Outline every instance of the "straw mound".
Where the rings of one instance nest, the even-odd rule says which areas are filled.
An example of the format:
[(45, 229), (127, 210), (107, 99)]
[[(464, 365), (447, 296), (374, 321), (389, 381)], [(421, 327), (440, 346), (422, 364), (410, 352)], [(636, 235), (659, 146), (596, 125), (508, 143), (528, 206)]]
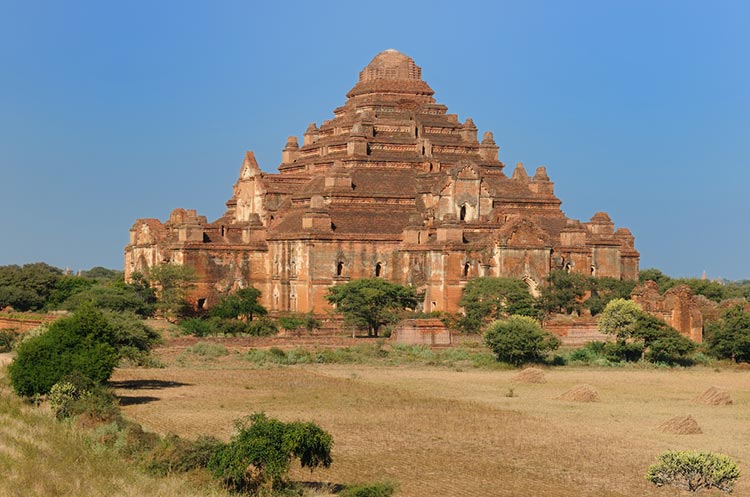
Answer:
[(731, 405), (733, 402), (728, 392), (715, 386), (713, 386), (694, 399), (694, 402), (709, 405)]
[(746, 362), (741, 362), (737, 364), (735, 368), (738, 370), (750, 370), (750, 363)]
[(699, 434), (703, 433), (702, 430), (696, 421), (692, 416), (688, 415), (689, 416), (677, 416), (669, 419), (663, 423), (658, 427), (659, 431), (669, 433), (682, 435), (693, 434)]
[(540, 369), (531, 367), (530, 368), (526, 368), (513, 377), (511, 381), (515, 382), (526, 383), (546, 383), (545, 373)]
[(590, 386), (585, 384), (575, 386), (557, 398), (559, 400), (578, 402), (597, 402), (600, 400), (597, 391)]

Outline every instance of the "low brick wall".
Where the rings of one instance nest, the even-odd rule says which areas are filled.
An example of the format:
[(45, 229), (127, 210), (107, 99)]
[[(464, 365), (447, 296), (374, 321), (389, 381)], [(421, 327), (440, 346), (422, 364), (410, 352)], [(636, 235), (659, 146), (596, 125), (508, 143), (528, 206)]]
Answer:
[(408, 319), (400, 322), (395, 328), (390, 338), (397, 343), (411, 344), (416, 345), (452, 345), (452, 339), (451, 333), (439, 319), (432, 318), (428, 319)]
[(20, 332), (31, 330), (45, 323), (51, 322), (59, 318), (61, 316), (51, 315), (32, 315), (24, 316), (16, 314), (12, 317), (0, 315), (0, 330), (13, 329)]
[(596, 319), (591, 317), (580, 317), (561, 320), (549, 321), (544, 324), (544, 329), (558, 336), (564, 345), (569, 346), (581, 346), (589, 342), (596, 341), (609, 341), (611, 337), (599, 332), (597, 326)]

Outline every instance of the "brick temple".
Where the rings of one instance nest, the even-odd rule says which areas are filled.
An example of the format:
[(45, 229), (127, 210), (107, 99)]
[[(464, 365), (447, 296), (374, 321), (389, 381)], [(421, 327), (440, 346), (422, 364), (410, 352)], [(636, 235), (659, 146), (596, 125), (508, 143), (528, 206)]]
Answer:
[(196, 269), (199, 279), (190, 297), (198, 308), (208, 308), (223, 294), (251, 285), (262, 291), (262, 303), (271, 311), (323, 312), (329, 307), (324, 298), (329, 287), (359, 278), (382, 278), (425, 291), (423, 310), (456, 312), (463, 287), (469, 279), (479, 276), (523, 278), (534, 294), (552, 269), (564, 269), (582, 274), (625, 279), (638, 278), (639, 253), (634, 249), (634, 237), (627, 228), (616, 229), (608, 214), (598, 211), (587, 223), (565, 217), (545, 167), (538, 167), (531, 176), (521, 163), (507, 172), (491, 132), (484, 132), (481, 139), (471, 117), (462, 121), (434, 99), (434, 90), (421, 78), (421, 69), (411, 58), (393, 49), (378, 54), (361, 72), (344, 105), (334, 110), (332, 119), (307, 126), (301, 142), (289, 136), (276, 175), (261, 171), (252, 152), (246, 154), (224, 216), (210, 223), (194, 210), (175, 209), (165, 223), (157, 219), (138, 219), (132, 227), (125, 251), (125, 277), (159, 263), (189, 264)]

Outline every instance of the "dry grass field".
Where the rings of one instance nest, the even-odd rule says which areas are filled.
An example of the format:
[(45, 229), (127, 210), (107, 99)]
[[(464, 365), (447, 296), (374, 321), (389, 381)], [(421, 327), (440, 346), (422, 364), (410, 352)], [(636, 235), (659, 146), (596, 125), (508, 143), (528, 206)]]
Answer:
[[(311, 473), (295, 469), (293, 476), (296, 480), (347, 483), (391, 479), (400, 485), (397, 495), (415, 497), (452, 496), (615, 497), (678, 495), (671, 489), (657, 489), (644, 480), (646, 470), (660, 452), (669, 449), (700, 449), (726, 453), (737, 459), (746, 475), (750, 468), (750, 371), (713, 369), (559, 368), (545, 370), (546, 383), (529, 384), (512, 381), (517, 371), (362, 365), (316, 365), (258, 368), (246, 361), (240, 350), (211, 360), (177, 361), (178, 351), (167, 349), (159, 351), (167, 369), (120, 369), (113, 378), (126, 414), (155, 431), (193, 437), (206, 433), (228, 439), (236, 419), (260, 410), (284, 420), (314, 420), (335, 437), (333, 467)], [(703, 434), (679, 435), (660, 432), (657, 427), (672, 417), (691, 415), (701, 427)], [(735, 402), (727, 407), (696, 404), (691, 400), (713, 385), (727, 390)], [(581, 403), (558, 400), (558, 396), (578, 384), (589, 384), (599, 395), (600, 402)], [(750, 495), (750, 476), (742, 476), (734, 495)]]
[[(0, 497), (142, 497), (146, 496), (173, 497), (229, 497), (228, 493), (210, 481), (193, 481), (189, 478), (179, 476), (159, 478), (149, 476), (132, 465), (127, 463), (113, 451), (93, 444), (85, 431), (73, 425), (56, 421), (48, 410), (37, 408), (23, 402), (12, 393), (4, 369), (0, 367)], [(8, 361), (10, 355), (0, 354), (0, 364)]]

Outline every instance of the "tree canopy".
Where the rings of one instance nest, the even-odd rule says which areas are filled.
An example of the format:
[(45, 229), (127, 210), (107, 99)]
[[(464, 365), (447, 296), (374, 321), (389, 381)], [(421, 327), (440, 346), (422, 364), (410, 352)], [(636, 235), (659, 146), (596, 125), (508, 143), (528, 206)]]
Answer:
[(19, 311), (32, 311), (41, 309), (46, 305), (50, 295), (54, 292), (63, 273), (60, 269), (41, 262), (19, 266), (15, 265), (5, 266), (0, 266), (0, 309), (9, 306)]
[(458, 324), (466, 333), (479, 333), (482, 327), (494, 320), (513, 315), (524, 315), (534, 317), (539, 313), (535, 307), (535, 299), (530, 293), (528, 287), (523, 281), (507, 278), (481, 277), (470, 280), (464, 289), (459, 304), (465, 309), (465, 315)]
[(196, 277), (195, 270), (190, 266), (172, 263), (167, 263), (163, 264), (158, 264), (150, 267), (145, 275), (147, 280), (156, 291), (157, 300), (156, 304), (156, 308), (161, 311), (165, 318), (173, 318), (181, 314), (183, 309), (188, 306), (186, 299), (188, 290), (192, 287)]
[(711, 353), (718, 358), (730, 359), (736, 362), (750, 362), (750, 312), (745, 311), (743, 305), (737, 305), (725, 311), (718, 322), (710, 323), (706, 325), (707, 344)]
[(547, 280), (547, 285), (542, 288), (542, 292), (540, 300), (540, 306), (545, 313), (580, 313), (582, 306), (582, 299), (588, 289), (588, 280), (586, 276), (576, 273), (571, 273), (561, 270), (556, 270), (551, 272)]
[(498, 360), (515, 365), (520, 365), (525, 363), (542, 361), (546, 352), (559, 348), (560, 341), (557, 337), (543, 330), (538, 321), (531, 317), (514, 315), (504, 320), (495, 321), (488, 326), (484, 336), (484, 342), (495, 354)]
[(398, 311), (416, 308), (418, 301), (416, 290), (412, 287), (407, 287), (378, 278), (358, 279), (345, 284), (331, 287), (326, 297), (329, 303), (334, 304), (336, 312), (342, 313), (347, 321), (361, 329), (366, 329), (369, 336), (377, 336), (381, 327), (396, 320)]
[(257, 316), (266, 316), (267, 310), (258, 301), (261, 295), (260, 291), (252, 287), (240, 289), (233, 293), (223, 296), (217, 304), (210, 308), (210, 312), (211, 316), (229, 319), (235, 319), (239, 318), (251, 321)]
[(614, 299), (608, 303), (598, 318), (598, 327), (601, 332), (616, 336), (617, 343), (608, 345), (609, 355), (615, 359), (638, 360), (641, 356), (652, 362), (661, 362), (669, 364), (682, 363), (688, 361), (688, 357), (696, 348), (696, 344), (660, 319), (649, 314), (642, 310), (639, 305), (632, 301), (623, 299)]

